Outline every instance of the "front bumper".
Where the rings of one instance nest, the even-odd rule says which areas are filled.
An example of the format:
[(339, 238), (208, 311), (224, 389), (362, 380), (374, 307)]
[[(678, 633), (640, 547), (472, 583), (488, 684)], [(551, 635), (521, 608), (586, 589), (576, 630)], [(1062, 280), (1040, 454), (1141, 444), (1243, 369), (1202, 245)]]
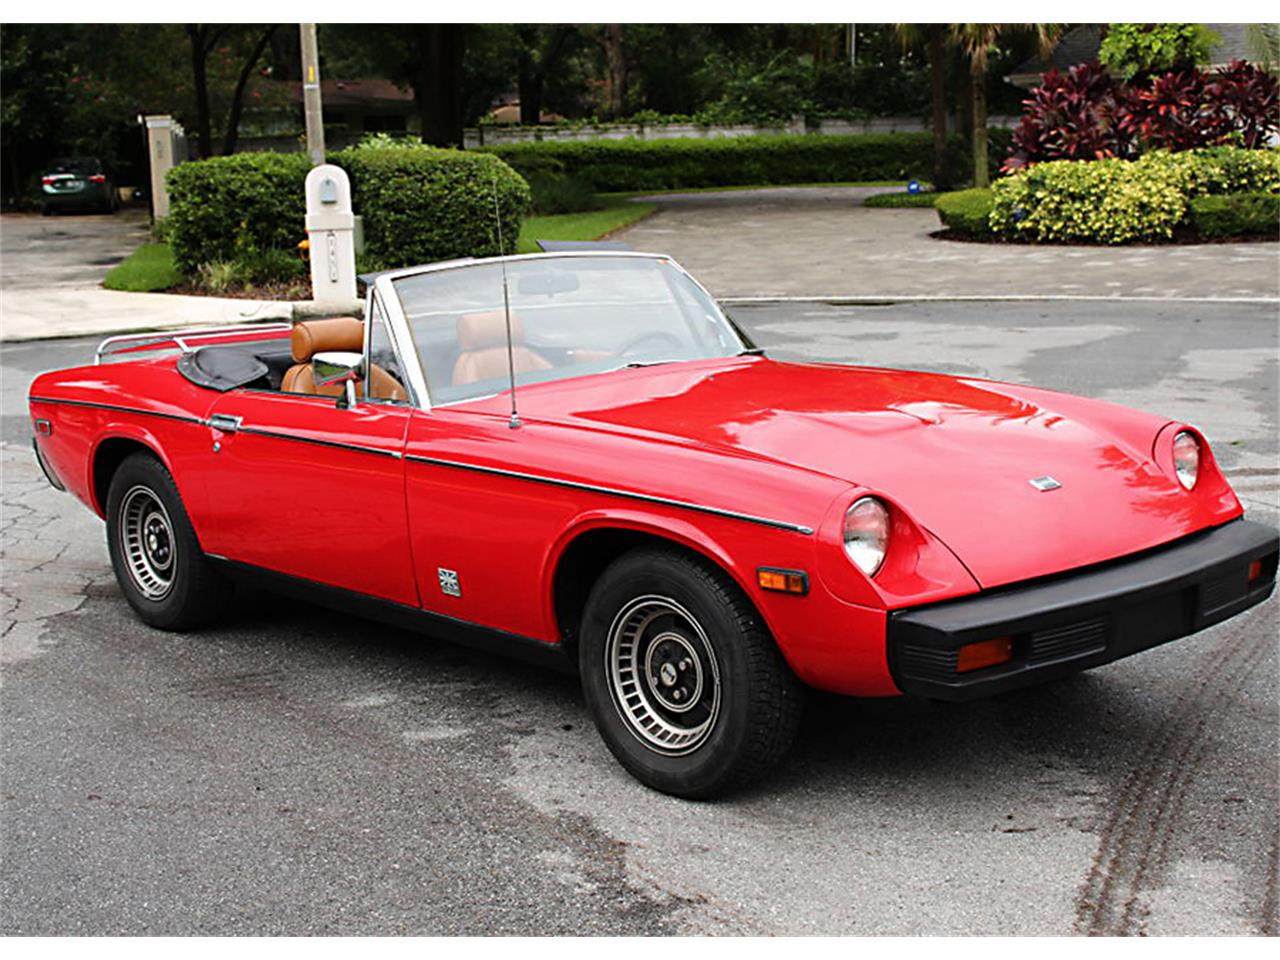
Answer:
[[(949, 701), (966, 700), (1028, 686), (1112, 661), (1190, 634), (1224, 620), (1266, 599), (1274, 589), (1280, 538), (1274, 528), (1239, 519), (1140, 555), (1028, 585), (1010, 587), (968, 598), (893, 612), (888, 625), (888, 659), (893, 680), (903, 692)], [(956, 670), (961, 645), (999, 637), (1013, 637), (1013, 660), (962, 674)], [(1254, 561), (1261, 561), (1258, 575), (1250, 581), (1249, 570)]]

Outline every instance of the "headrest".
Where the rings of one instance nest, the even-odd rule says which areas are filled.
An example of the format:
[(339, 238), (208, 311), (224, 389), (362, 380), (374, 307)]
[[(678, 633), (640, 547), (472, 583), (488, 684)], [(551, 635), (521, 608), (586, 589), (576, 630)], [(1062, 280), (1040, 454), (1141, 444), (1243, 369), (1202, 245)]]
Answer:
[(340, 317), (300, 322), (295, 324), (292, 330), (291, 339), (292, 356), (295, 363), (307, 363), (317, 352), (334, 351), (363, 352), (364, 322), (351, 317)]
[[(459, 347), (462, 352), (471, 352), (506, 345), (506, 317), (504, 311), (466, 314), (460, 317), (457, 323), (457, 332)], [(523, 325), (518, 314), (511, 312), (511, 335), (513, 344), (523, 343), (524, 337)]]

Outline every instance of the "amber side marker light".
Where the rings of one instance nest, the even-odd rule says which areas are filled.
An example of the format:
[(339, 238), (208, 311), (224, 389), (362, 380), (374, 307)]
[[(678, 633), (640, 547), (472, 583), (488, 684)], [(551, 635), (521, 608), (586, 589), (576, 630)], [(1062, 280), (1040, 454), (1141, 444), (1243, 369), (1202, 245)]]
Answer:
[(808, 591), (808, 581), (807, 574), (801, 571), (762, 567), (757, 570), (758, 584), (762, 589), (799, 595), (805, 595)]
[(1008, 662), (1013, 656), (1013, 637), (1001, 637), (993, 639), (967, 644), (959, 648), (956, 670), (960, 673), (967, 672)]

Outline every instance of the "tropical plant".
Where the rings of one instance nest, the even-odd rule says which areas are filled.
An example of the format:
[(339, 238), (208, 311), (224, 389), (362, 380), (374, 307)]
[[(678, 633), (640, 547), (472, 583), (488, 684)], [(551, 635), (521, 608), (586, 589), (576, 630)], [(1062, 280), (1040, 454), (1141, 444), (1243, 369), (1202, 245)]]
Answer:
[(1114, 75), (1126, 81), (1152, 73), (1189, 69), (1207, 61), (1212, 46), (1220, 41), (1220, 36), (1201, 24), (1185, 23), (1153, 23), (1149, 24), (1117, 23), (1108, 26), (1099, 48), (1099, 60)]
[(982, 188), (990, 185), (987, 134), (986, 76), (991, 51), (1003, 35), (1022, 31), (1032, 33), (1042, 53), (1047, 53), (1055, 45), (1061, 27), (1056, 24), (952, 24), (950, 29), (953, 42), (961, 49), (970, 67), (972, 95), (972, 126), (973, 178), (975, 187)]

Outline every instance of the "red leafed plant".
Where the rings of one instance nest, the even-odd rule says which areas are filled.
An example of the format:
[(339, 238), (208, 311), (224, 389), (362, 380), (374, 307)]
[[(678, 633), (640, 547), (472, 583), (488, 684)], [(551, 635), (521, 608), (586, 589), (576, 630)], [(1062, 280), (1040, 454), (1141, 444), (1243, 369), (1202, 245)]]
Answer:
[(1252, 149), (1264, 148), (1272, 135), (1280, 131), (1280, 85), (1275, 76), (1242, 60), (1235, 60), (1212, 76), (1208, 82), (1206, 121), (1211, 126), (1215, 144), (1230, 141), (1238, 134), (1241, 146)]
[(1152, 76), (1129, 88), (1119, 83), (1096, 60), (1072, 67), (1066, 74), (1051, 69), (1024, 103), (1023, 116), (1013, 135), (1011, 153), (1001, 169), (1007, 173), (1039, 161), (1064, 159), (1085, 160), (1107, 157), (1132, 158), (1149, 149), (1179, 151), (1232, 142), (1251, 148), (1262, 148), (1280, 127), (1280, 98), (1275, 77), (1239, 60), (1211, 75), (1190, 67)]
[(1073, 66), (1065, 75), (1054, 68), (1045, 74), (1041, 83), (1024, 102), (1023, 116), (1012, 137), (1012, 151), (1002, 168), (1007, 173), (1037, 161), (1055, 159), (1077, 159), (1084, 160), (1131, 155), (1133, 126), (1128, 122), (1125, 91), (1096, 60)]

